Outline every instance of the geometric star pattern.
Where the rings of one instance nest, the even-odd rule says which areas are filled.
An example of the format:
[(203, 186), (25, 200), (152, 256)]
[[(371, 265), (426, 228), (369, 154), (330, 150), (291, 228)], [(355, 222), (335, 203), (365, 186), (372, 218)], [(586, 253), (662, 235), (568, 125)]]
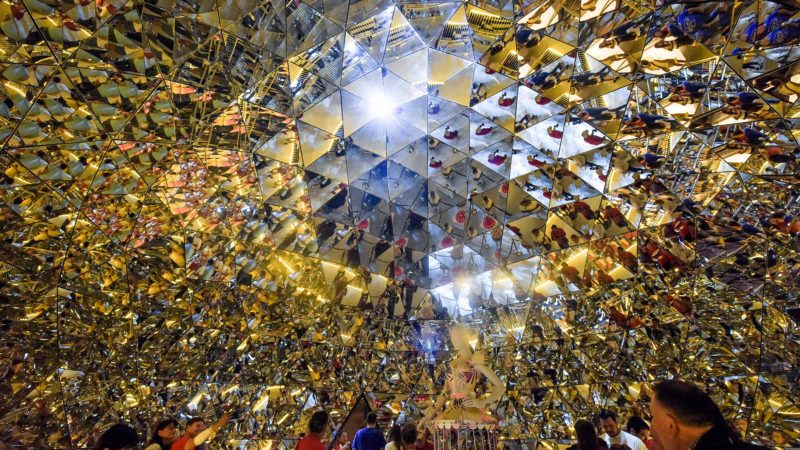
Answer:
[(107, 425), (123, 418), (143, 430), (159, 416), (218, 415), (223, 404), (239, 405), (240, 418), (216, 439), (230, 448), (292, 448), (312, 409), (324, 405), (340, 423), (361, 397), (387, 417), (417, 417), (441, 390), (444, 364), (451, 356), (446, 330), (449, 322), (465, 323), (508, 389), (495, 408), (506, 444), (553, 445), (571, 438), (573, 422), (605, 408), (646, 413), (652, 382), (676, 376), (703, 384), (749, 439), (770, 439), (776, 430), (797, 446), (800, 411), (799, 267), (800, 5), (796, 1), (670, 2), (659, 0), (564, 0), (417, 2), (382, 0), (173, 1), (103, 0), (69, 3), (23, 0), (0, 5), (0, 291), (3, 337), (0, 425), (2, 442), (29, 448), (83, 448)]

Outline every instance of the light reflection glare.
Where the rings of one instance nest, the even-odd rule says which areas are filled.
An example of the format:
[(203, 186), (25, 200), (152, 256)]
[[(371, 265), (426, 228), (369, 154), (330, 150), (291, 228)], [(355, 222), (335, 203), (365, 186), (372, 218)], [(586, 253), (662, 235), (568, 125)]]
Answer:
[(395, 106), (391, 100), (382, 92), (378, 92), (370, 97), (368, 104), (368, 110), (372, 118), (382, 121), (386, 121), (392, 118), (395, 112)]

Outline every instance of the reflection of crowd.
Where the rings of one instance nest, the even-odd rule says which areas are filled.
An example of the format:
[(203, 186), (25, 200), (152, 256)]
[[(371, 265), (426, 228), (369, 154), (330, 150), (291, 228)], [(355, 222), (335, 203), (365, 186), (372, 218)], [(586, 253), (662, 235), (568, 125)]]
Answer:
[(800, 19), (790, 20), (796, 11), (783, 6), (777, 6), (760, 24), (757, 18), (751, 22), (744, 30), (740, 37), (746, 42), (764, 47), (791, 45), (800, 40)]
[(649, 23), (647, 20), (641, 20), (637, 21), (627, 21), (613, 30), (600, 41), (600, 48), (611, 48), (616, 47), (624, 43), (635, 41), (646, 34)]
[(744, 91), (746, 92), (739, 92), (736, 96), (730, 97), (726, 100), (726, 104), (723, 110), (725, 113), (737, 119), (742, 120), (748, 119), (748, 114), (751, 116), (756, 116), (760, 112), (767, 109), (767, 105), (761, 97), (754, 93)]
[(573, 94), (577, 94), (580, 90), (599, 85), (608, 81), (615, 82), (619, 80), (620, 76), (612, 71), (609, 67), (605, 66), (599, 71), (595, 72), (589, 72), (577, 73), (572, 76), (570, 91)]
[[(728, 5), (716, 4), (706, 4), (702, 5), (686, 5), (673, 21), (667, 23), (655, 36), (662, 39), (656, 43), (656, 47), (672, 49), (691, 44), (695, 41), (703, 42), (713, 36), (723, 32), (730, 26), (730, 13)], [(666, 40), (665, 37), (672, 37), (672, 40)]]
[(670, 95), (668, 99), (672, 102), (682, 104), (686, 104), (697, 101), (703, 98), (708, 88), (708, 86), (704, 83), (685, 81), (678, 86), (670, 86), (669, 91)]
[(561, 62), (558, 62), (552, 69), (546, 70), (538, 66), (535, 73), (524, 79), (524, 84), (528, 87), (537, 91), (552, 89), (558, 84), (569, 79), (572, 71), (568, 70), (569, 66)]

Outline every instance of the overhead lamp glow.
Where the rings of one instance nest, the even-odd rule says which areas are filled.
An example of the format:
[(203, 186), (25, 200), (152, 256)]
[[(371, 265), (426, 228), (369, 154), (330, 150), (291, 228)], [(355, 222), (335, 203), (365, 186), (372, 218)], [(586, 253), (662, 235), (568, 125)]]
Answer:
[(392, 101), (381, 92), (377, 92), (368, 99), (368, 110), (371, 117), (378, 120), (388, 120), (394, 115), (395, 106)]

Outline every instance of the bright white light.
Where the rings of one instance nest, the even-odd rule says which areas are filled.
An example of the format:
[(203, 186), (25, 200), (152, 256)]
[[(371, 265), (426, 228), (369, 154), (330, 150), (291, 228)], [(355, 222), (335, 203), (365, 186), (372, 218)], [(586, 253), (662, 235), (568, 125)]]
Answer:
[(391, 100), (386, 97), (383, 92), (377, 92), (368, 99), (368, 109), (370, 114), (374, 119), (385, 120), (391, 118), (394, 112), (394, 106), (391, 101)]

